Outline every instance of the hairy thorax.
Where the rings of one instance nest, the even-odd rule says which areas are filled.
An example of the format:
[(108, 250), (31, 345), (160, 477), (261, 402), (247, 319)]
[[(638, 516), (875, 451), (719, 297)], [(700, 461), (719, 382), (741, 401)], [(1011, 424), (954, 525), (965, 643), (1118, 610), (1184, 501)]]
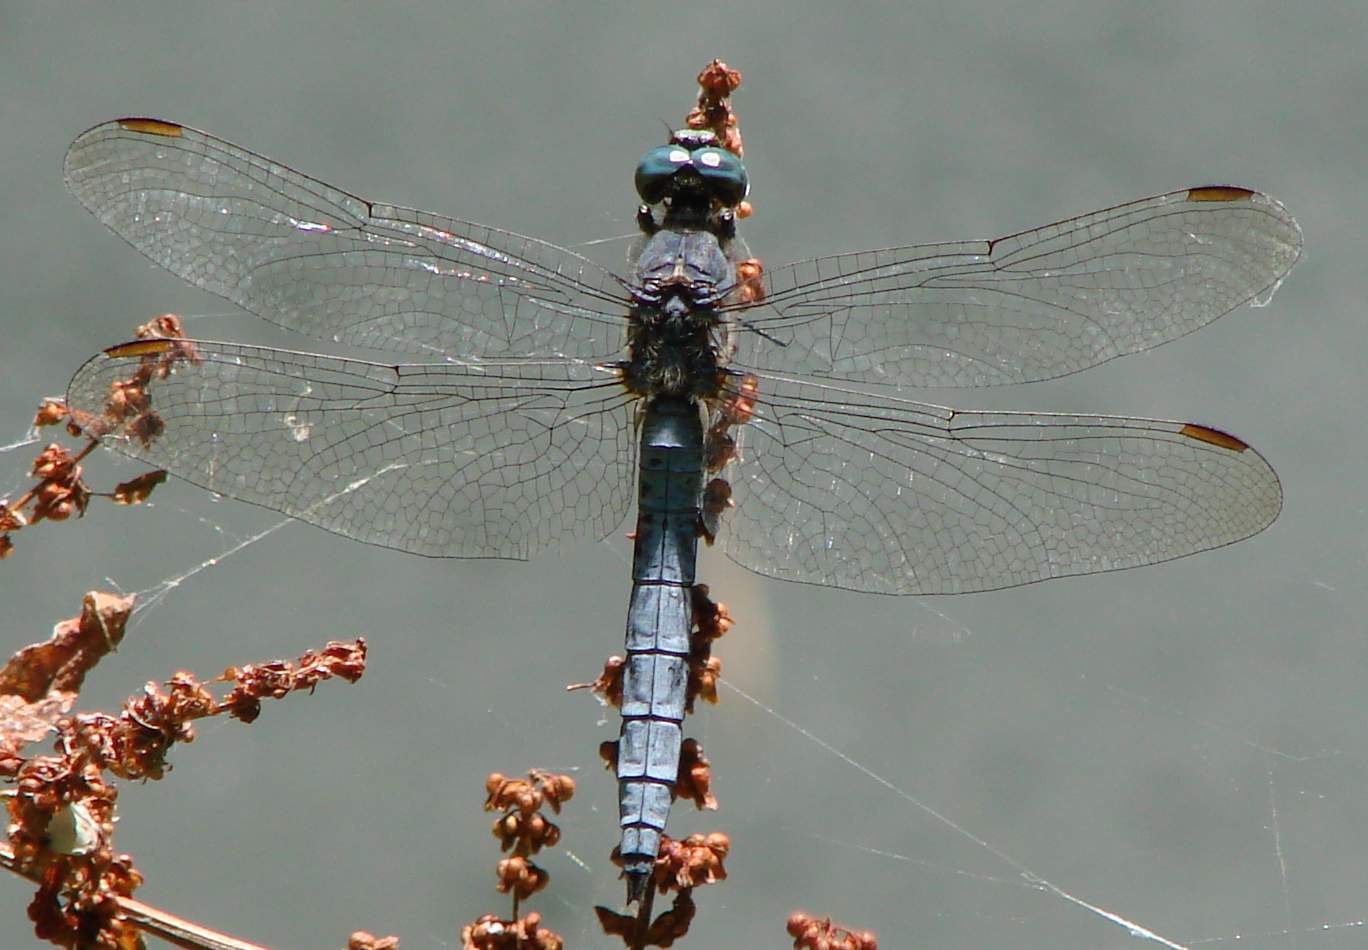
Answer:
[(624, 383), (631, 392), (644, 396), (660, 396), (709, 400), (719, 391), (724, 365), (724, 347), (718, 337), (719, 319), (716, 309), (735, 285), (733, 268), (714, 235), (706, 231), (661, 231), (651, 236), (637, 261), (635, 304), (630, 315), (628, 338), (629, 358), (624, 369)]

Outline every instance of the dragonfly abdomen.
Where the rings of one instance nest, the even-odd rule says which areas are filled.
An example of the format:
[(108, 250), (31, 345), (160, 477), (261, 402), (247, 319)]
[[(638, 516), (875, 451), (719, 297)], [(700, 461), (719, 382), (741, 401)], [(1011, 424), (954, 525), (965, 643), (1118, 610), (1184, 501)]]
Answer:
[(644, 893), (668, 816), (679, 765), (692, 623), (691, 589), (694, 584), (703, 472), (701, 419), (698, 404), (686, 399), (656, 398), (646, 404), (641, 437), (641, 467), (632, 592), (627, 623), (621, 730), (617, 770), (620, 788), (621, 859), (629, 884), (629, 901)]

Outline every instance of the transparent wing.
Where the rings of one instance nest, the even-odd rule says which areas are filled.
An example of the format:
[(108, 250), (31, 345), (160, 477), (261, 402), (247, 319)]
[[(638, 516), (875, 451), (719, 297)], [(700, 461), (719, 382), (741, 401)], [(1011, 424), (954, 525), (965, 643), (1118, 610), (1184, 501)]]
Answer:
[(1234, 186), (1210, 186), (1155, 196), (995, 240), (918, 246), (846, 254), (788, 265), (760, 277), (764, 300), (732, 307), (739, 366), (754, 370), (801, 374), (902, 387), (956, 387), (1018, 383), (1062, 376), (1175, 339), (1250, 301), (1262, 306), (1301, 255), (1301, 230), (1281, 203), (1265, 195)]
[(365, 542), (430, 556), (523, 558), (572, 535), (604, 536), (621, 523), (631, 503), (635, 458), (631, 407), (616, 377), (575, 361), (480, 364), (389, 365), (226, 343), (154, 340), (116, 346), (83, 365), (69, 385), (68, 401), (78, 424), (118, 450), (222, 495), (257, 504)]
[(370, 348), (433, 356), (558, 356), (598, 359), (621, 350), (626, 312), (621, 281), (589, 260), (555, 245), (477, 224), (367, 201), (203, 132), (155, 119), (120, 119), (89, 129), (73, 142), (64, 161), (68, 188), (94, 215), (150, 259), (194, 285), (209, 290), (278, 325), (317, 338)]
[(718, 542), (734, 561), (764, 576), (888, 594), (934, 594), (989, 590), (1063, 576), (1122, 569), (1176, 558), (1246, 538), (1272, 523), (1281, 507), (1280, 481), (1264, 459), (1238, 438), (1198, 424), (1134, 418), (1013, 412), (970, 412), (762, 375), (752, 421), (738, 430), (740, 458), (726, 471), (736, 508), (726, 512)]

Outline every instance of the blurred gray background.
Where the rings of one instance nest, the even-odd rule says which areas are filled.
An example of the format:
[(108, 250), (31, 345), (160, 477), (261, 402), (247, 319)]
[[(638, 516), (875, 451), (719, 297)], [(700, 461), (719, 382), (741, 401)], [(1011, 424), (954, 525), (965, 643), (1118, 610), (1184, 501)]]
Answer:
[[(880, 598), (765, 581), (709, 554), (700, 571), (740, 621), (719, 649), (732, 689), (688, 726), (712, 758), (719, 813), (677, 812), (674, 831), (725, 830), (734, 842), (725, 885), (702, 890), (691, 945), (788, 946), (782, 921), (797, 906), (880, 932), (884, 946), (1110, 948), (1136, 944), (1328, 949), (1361, 946), (1368, 909), (1368, 724), (1362, 408), (1368, 6), (1359, 3), (1097, 2), (1017, 4), (641, 3), (0, 3), (0, 407), (0, 443), (21, 440), (37, 397), (58, 393), (83, 359), (157, 312), (178, 311), (198, 336), (267, 340), (259, 322), (155, 269), (96, 223), (63, 189), (62, 152), (81, 129), (118, 115), (149, 114), (197, 125), (365, 196), (454, 214), (576, 246), (633, 232), (633, 164), (691, 105), (696, 70), (718, 55), (745, 73), (737, 98), (757, 214), (744, 231), (766, 263), (891, 244), (994, 236), (1165, 189), (1220, 181), (1256, 187), (1282, 198), (1305, 228), (1307, 255), (1268, 308), (1240, 310), (1190, 339), (1059, 382), (955, 397), (971, 405), (1094, 411), (1200, 420), (1239, 433), (1274, 462), (1287, 493), (1280, 521), (1251, 542), (1153, 568), (954, 599)], [(150, 511), (95, 506), (83, 524), (27, 531), (0, 570), (4, 652), (40, 638), (93, 587), (142, 591), (147, 608), (82, 699), (110, 709), (149, 679), (296, 654), (329, 638), (369, 637), (372, 666), (363, 681), (269, 705), (258, 724), (210, 723), (164, 782), (122, 789), (118, 841), (148, 877), (140, 898), (272, 947), (339, 947), (353, 928), (401, 934), (405, 950), (457, 946), (461, 922), (507, 906), (494, 892), (483, 774), (537, 766), (578, 770), (561, 846), (545, 857), (552, 889), (530, 903), (574, 946), (603, 946), (589, 907), (622, 900), (607, 854), (615, 840), (614, 782), (598, 767), (597, 744), (616, 735), (616, 717), (564, 683), (589, 679), (622, 639), (630, 546), (621, 535), (524, 564), (422, 561), (293, 524), (173, 587), (159, 586), (279, 519), (177, 484), (159, 490)], [(0, 945), (28, 947), (24, 884), (0, 885)], [(0, 493), (20, 490), (32, 445), (0, 453)], [(105, 486), (135, 470), (101, 455), (88, 469)], [(625, 253), (620, 240), (592, 250), (610, 265)]]

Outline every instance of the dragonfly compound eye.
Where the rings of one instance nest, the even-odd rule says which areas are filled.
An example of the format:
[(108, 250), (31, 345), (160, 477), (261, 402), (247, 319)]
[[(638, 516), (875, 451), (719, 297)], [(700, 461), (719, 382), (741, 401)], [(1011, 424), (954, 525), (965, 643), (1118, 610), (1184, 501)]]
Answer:
[(634, 177), (636, 190), (641, 198), (648, 204), (657, 204), (666, 197), (673, 177), (679, 170), (690, 166), (691, 156), (687, 150), (677, 145), (671, 145), (653, 149), (642, 156), (637, 166)]
[(724, 205), (730, 207), (738, 205), (748, 192), (748, 178), (743, 163), (732, 153), (720, 148), (708, 147), (694, 150), (690, 156), (691, 164), (711, 190), (714, 196)]
[(702, 147), (689, 151), (677, 144), (653, 149), (645, 154), (639, 162), (635, 174), (635, 183), (638, 193), (647, 204), (656, 204), (675, 193), (686, 191), (709, 196), (724, 206), (733, 208), (744, 198), (748, 190), (748, 179), (743, 165), (737, 157), (726, 150), (714, 147)]

